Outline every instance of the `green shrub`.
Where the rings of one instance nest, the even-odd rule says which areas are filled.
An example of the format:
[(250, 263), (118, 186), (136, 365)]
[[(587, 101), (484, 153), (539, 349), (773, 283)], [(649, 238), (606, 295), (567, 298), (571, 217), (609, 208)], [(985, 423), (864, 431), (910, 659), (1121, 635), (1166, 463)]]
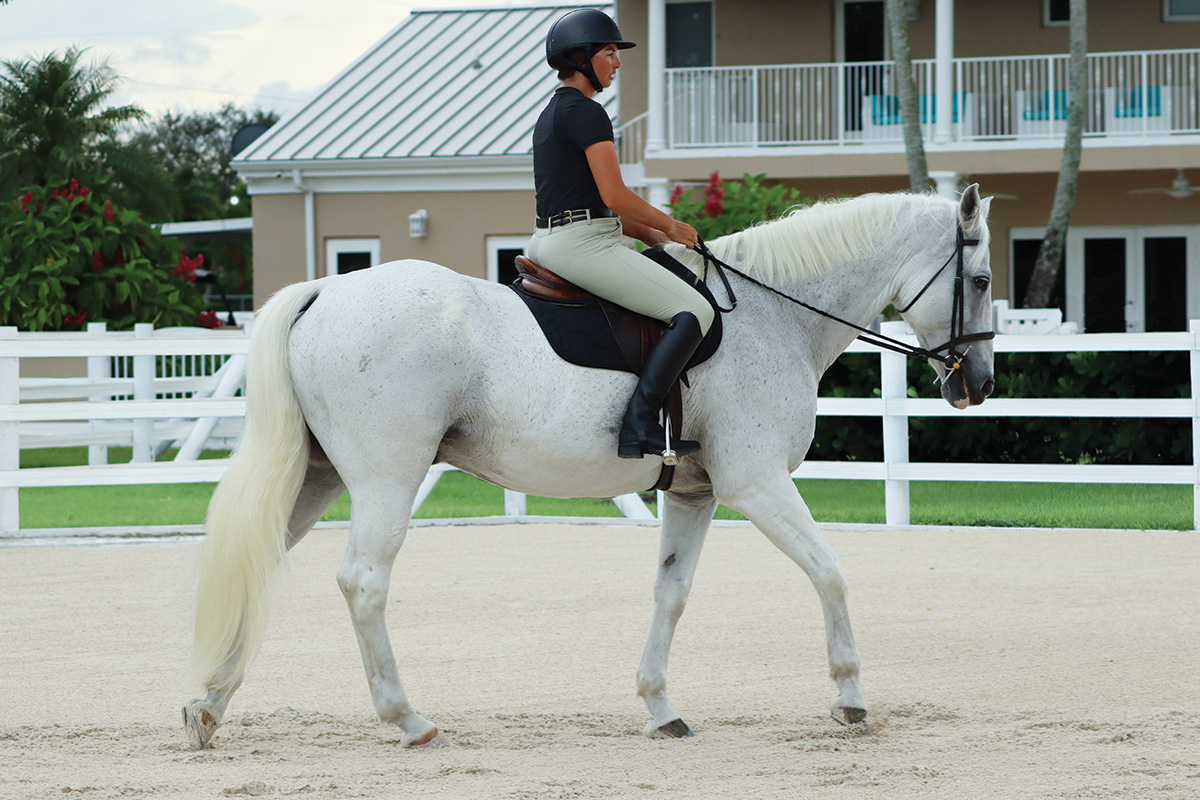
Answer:
[(137, 322), (149, 322), (160, 326), (201, 324), (212, 328), (220, 324), (212, 312), (202, 312), (205, 303), (193, 282), (203, 257), (189, 258), (142, 220), (136, 211), (120, 208), (73, 179), (63, 188), (31, 187), (10, 204), (0, 205), (0, 323), (29, 331), (79, 330), (87, 322), (106, 322), (114, 329), (127, 329)]

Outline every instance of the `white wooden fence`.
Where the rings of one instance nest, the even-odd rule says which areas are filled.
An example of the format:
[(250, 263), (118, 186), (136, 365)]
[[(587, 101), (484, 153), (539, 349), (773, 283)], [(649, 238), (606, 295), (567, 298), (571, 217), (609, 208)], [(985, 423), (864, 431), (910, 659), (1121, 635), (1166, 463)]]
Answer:
[[(154, 331), (147, 325), (132, 333), (111, 333), (95, 329), (86, 333), (18, 334), (15, 328), (0, 328), (0, 533), (19, 532), (19, 489), (49, 486), (90, 486), (218, 481), (227, 461), (195, 459), (210, 436), (236, 437), (244, 414), (244, 401), (233, 394), (240, 385), (248, 341), (244, 331)], [(884, 462), (804, 462), (794, 477), (884, 480), (887, 524), (908, 525), (910, 481), (964, 481), (1192, 484), (1195, 529), (1200, 525), (1200, 410), (1194, 397), (1181, 399), (999, 398), (960, 412), (939, 399), (908, 398), (904, 356), (883, 351), (881, 398), (820, 398), (817, 414), (829, 416), (881, 417), (884, 435)], [(960, 415), (990, 417), (1191, 418), (1193, 437), (1193, 465), (1159, 465), (912, 463), (908, 457), (908, 420), (913, 417), (955, 417)], [(1189, 351), (1192, 387), (1200, 386), (1200, 322), (1193, 321), (1188, 333), (1049, 335), (998, 335), (996, 352), (1048, 352)], [(99, 448), (115, 444), (133, 445), (132, 463), (110, 465), (102, 452), (94, 450), (88, 466), (19, 469), (19, 448), (82, 445)], [(89, 378), (18, 379), (20, 358), (83, 357), (89, 358)], [(221, 373), (207, 378), (156, 378), (156, 357), (215, 355), (227, 359)], [(625, 517), (646, 518), (653, 516), (636, 494), (613, 499)], [(122, 355), (134, 359), (133, 378), (111, 379), (104, 366)], [(505, 491), (505, 515), (527, 520), (524, 495)], [(172, 441), (182, 448), (172, 462), (154, 461), (157, 452)], [(445, 467), (432, 469), (418, 496), (418, 503), (426, 497)], [(885, 323), (884, 333), (905, 339), (903, 323)], [(849, 352), (878, 352), (873, 348), (856, 343)]]

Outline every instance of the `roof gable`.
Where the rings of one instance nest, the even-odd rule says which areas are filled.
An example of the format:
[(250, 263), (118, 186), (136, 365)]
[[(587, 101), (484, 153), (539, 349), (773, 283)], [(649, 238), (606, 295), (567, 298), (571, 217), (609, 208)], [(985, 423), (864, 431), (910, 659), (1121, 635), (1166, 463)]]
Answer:
[[(274, 126), (237, 157), (236, 164), (248, 166), (296, 161), (341, 161), (468, 156), (530, 155), (532, 131), (537, 117), (558, 84), (553, 70), (545, 64), (544, 36), (553, 21), (571, 6), (545, 4), (520, 7), (415, 11), (316, 94), (304, 107)], [(615, 118), (617, 93), (612, 90), (596, 97)], [(609, 11), (611, 4), (597, 3), (589, 6)]]

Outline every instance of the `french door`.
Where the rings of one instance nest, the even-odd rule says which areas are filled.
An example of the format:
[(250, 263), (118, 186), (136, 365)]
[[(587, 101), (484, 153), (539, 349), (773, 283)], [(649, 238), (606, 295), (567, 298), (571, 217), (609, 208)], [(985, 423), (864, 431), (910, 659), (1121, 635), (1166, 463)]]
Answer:
[(1186, 331), (1189, 319), (1200, 319), (1200, 226), (1139, 226), (1135, 227), (1073, 227), (1068, 231), (1066, 261), (1066, 318), (1079, 324), (1080, 329), (1089, 333), (1110, 332)]

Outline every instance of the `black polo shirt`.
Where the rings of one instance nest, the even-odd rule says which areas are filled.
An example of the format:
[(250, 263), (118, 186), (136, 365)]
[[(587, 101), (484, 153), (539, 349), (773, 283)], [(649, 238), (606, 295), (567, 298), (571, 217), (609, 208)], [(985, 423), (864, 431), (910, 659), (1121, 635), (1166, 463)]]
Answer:
[(533, 136), (533, 155), (537, 216), (548, 217), (571, 209), (593, 209), (605, 207), (583, 150), (596, 142), (614, 140), (612, 124), (604, 108), (575, 88), (565, 86), (558, 88), (537, 121)]

